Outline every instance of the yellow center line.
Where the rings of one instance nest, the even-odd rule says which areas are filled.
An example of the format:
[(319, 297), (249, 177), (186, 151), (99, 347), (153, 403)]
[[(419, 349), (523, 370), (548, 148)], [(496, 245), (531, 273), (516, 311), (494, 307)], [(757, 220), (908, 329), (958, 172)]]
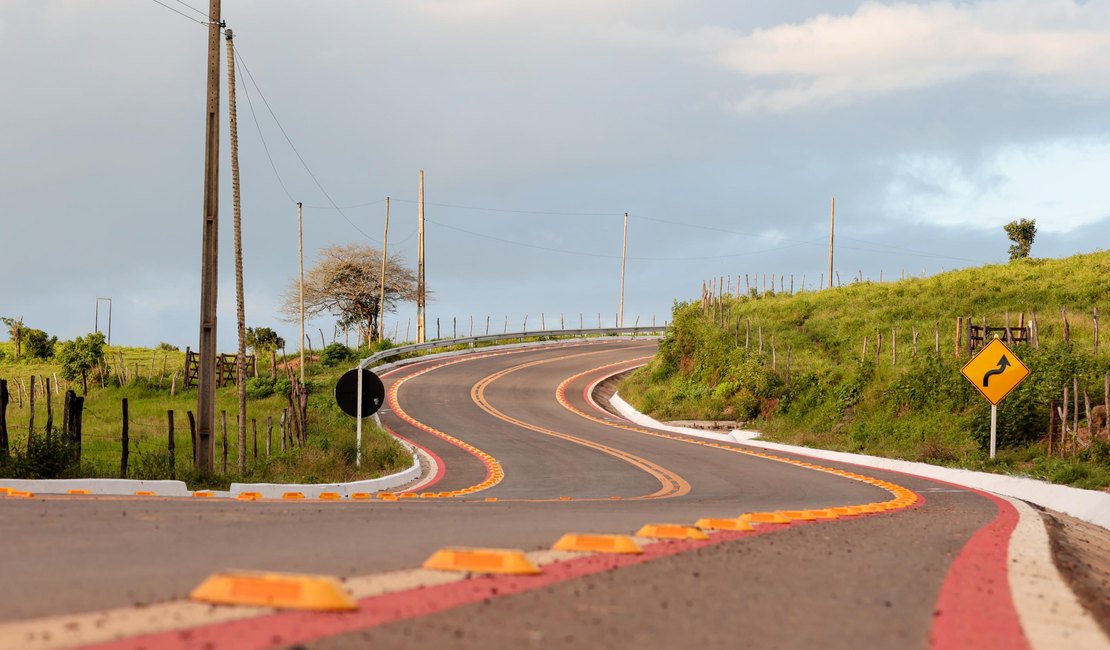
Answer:
[[(651, 494), (633, 497), (629, 499), (653, 499), (678, 497), (690, 493), (691, 485), (678, 474), (651, 461), (619, 449), (521, 420), (505, 414), (491, 405), (485, 397), (485, 391), (494, 382), (514, 372), (552, 362), (610, 352), (610, 350), (603, 350), (528, 362), (491, 374), (476, 383), (471, 392), (472, 399), (480, 408), (498, 419), (522, 428), (578, 444), (615, 457), (651, 475), (660, 482), (661, 488)], [(572, 499), (578, 501), (587, 499)]]

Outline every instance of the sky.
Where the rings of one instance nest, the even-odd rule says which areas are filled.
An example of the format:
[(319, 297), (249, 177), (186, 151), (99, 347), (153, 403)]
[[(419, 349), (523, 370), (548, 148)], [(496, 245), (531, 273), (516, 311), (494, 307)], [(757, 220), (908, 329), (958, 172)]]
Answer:
[[(415, 266), (418, 171), (425, 170), (429, 333), (459, 331), (510, 330), (545, 325), (612, 324), (619, 306), (623, 214), (629, 214), (624, 324), (667, 320), (675, 300), (693, 300), (708, 277), (782, 274), (813, 290), (827, 269), (830, 198), (836, 196), (836, 269), (842, 280), (919, 275), (1007, 261), (1005, 222), (1036, 218), (1035, 257), (1059, 257), (1102, 249), (1110, 228), (1110, 85), (1110, 0), (1014, 0), (891, 2), (832, 0), (529, 0), (223, 0), (223, 15), (242, 60), (237, 82), (247, 325), (274, 327), (292, 343), (297, 325), (280, 320), (282, 293), (297, 275), (297, 200), (304, 203), (306, 266), (325, 245), (355, 243), (381, 246), (386, 195), (391, 197), (389, 248)], [(113, 344), (198, 346), (207, 33), (204, 0), (5, 0), (0, 6), (0, 198), (0, 312), (66, 340), (93, 330), (96, 297), (112, 297)], [(236, 347), (231, 187), (225, 86), (220, 177), (219, 347), (232, 353)], [(415, 337), (415, 304), (386, 315), (386, 334)], [(320, 317), (308, 324), (315, 341), (334, 336), (333, 319)]]

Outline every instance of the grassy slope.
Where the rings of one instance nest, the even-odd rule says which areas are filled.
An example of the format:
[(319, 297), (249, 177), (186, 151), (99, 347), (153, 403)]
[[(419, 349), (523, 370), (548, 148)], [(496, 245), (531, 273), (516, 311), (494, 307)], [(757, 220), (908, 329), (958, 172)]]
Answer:
[[(169, 395), (170, 377), (183, 367), (184, 353), (113, 347), (105, 356), (114, 365), (118, 349), (133, 374), (137, 365), (141, 379), (120, 387), (114, 380), (101, 389), (99, 381), (90, 377), (83, 422), (82, 476), (119, 476), (122, 397), (129, 401), (130, 475), (136, 478), (168, 478), (167, 449), (167, 410), (175, 410), (176, 475), (196, 485), (222, 486), (234, 480), (308, 482), (342, 481), (373, 477), (403, 469), (412, 459), (392, 438), (369, 423), (364, 429), (363, 467), (357, 470), (350, 461), (354, 451), (354, 420), (338, 411), (331, 394), (335, 382), (350, 364), (344, 363), (330, 368), (311, 363), (305, 370), (310, 392), (308, 447), (280, 453), (280, 416), (288, 401), (279, 395), (248, 401), (247, 419), (257, 419), (260, 461), (251, 460), (253, 438), (248, 437), (248, 474), (244, 477), (235, 476), (238, 458), (236, 431), (237, 394), (233, 386), (217, 390), (217, 436), (219, 431), (219, 411), (228, 412), (228, 472), (198, 482), (191, 469), (191, 440), (186, 412), (196, 410), (196, 388), (182, 389), (179, 382), (175, 398)], [(8, 379), (13, 398), (7, 412), (12, 449), (25, 449), (30, 408), (26, 393), (22, 410), (17, 406), (14, 380), (19, 377), (26, 387), (32, 374), (51, 378), (60, 371), (60, 365), (50, 362), (13, 362), (14, 345), (0, 342), (0, 379)], [(36, 404), (35, 429), (40, 436), (46, 424), (46, 400), (40, 395)], [(273, 454), (268, 461), (264, 458), (268, 416), (274, 419)], [(55, 428), (61, 423), (62, 395), (54, 397)], [(221, 439), (216, 440), (216, 469), (220, 471)], [(268, 361), (261, 361), (261, 376), (269, 376)], [(166, 362), (165, 378), (161, 377), (164, 357)], [(80, 395), (79, 382), (71, 387)], [(152, 358), (155, 370), (150, 378)]]
[[(883, 284), (861, 283), (827, 291), (726, 301), (718, 316), (703, 314), (699, 304), (679, 305), (658, 359), (625, 382), (620, 391), (641, 409), (665, 419), (710, 418), (753, 420), (769, 439), (941, 463), (1027, 473), (1053, 480), (1091, 487), (1110, 486), (1110, 445), (1099, 445), (1071, 460), (1045, 458), (1040, 439), (1047, 427), (1048, 399), (1058, 399), (1064, 383), (1077, 375), (1095, 402), (1102, 403), (1102, 377), (1110, 368), (1110, 358), (1104, 343), (1097, 358), (1092, 354), (1093, 334), (1091, 308), (1110, 295), (1110, 253), (1101, 252), (1058, 260), (1029, 260)], [(1000, 405), (1000, 437), (1005, 446), (997, 461), (988, 461), (983, 451), (990, 407), (958, 373), (964, 360), (954, 357), (955, 316), (962, 315), (1002, 326), (1006, 310), (1016, 326), (1019, 312), (1036, 312), (1042, 349), (1019, 347), (1017, 352), (1035, 374)], [(1068, 307), (1072, 344), (1062, 344), (1061, 306)], [(891, 330), (897, 330), (899, 364), (891, 363)], [(939, 325), (941, 354), (934, 354), (934, 328)], [(912, 356), (913, 329), (918, 330), (918, 356)], [(744, 347), (746, 323), (750, 322), (750, 350)], [(876, 359), (875, 344), (879, 333), (883, 339), (881, 354)], [(772, 336), (778, 367), (770, 368)], [(763, 334), (763, 354), (757, 352), (760, 328)], [(868, 355), (863, 356), (863, 337), (868, 337)], [(785, 370), (787, 354), (790, 359), (790, 381)]]

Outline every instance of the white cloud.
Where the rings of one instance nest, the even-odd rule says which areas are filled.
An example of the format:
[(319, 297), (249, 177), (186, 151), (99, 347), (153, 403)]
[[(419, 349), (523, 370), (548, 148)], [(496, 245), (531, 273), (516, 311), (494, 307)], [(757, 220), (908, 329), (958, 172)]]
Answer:
[(968, 4), (940, 2), (925, 5), (864, 3), (850, 16), (819, 15), (797, 24), (786, 24), (744, 33), (713, 27), (678, 33), (664, 33), (632, 28), (623, 29), (619, 37), (625, 44), (671, 48), (700, 53), (714, 64), (742, 74), (761, 87), (751, 89), (732, 105), (739, 111), (783, 111), (820, 106), (852, 104), (876, 96), (967, 79), (979, 74), (996, 74), (1012, 78), (1059, 83), (1065, 91), (1101, 92), (1101, 80), (1110, 70), (1110, 2), (1102, 0), (1081, 3), (1076, 0), (991, 0)]
[(994, 229), (1017, 218), (1034, 218), (1042, 232), (1067, 233), (1110, 217), (1105, 194), (1104, 172), (1110, 165), (1110, 141), (1059, 141), (1030, 147), (1014, 145), (998, 151), (985, 163), (970, 171), (952, 160), (938, 156), (904, 155), (895, 162), (895, 179), (887, 189), (886, 210), (893, 219), (911, 219), (934, 225)]

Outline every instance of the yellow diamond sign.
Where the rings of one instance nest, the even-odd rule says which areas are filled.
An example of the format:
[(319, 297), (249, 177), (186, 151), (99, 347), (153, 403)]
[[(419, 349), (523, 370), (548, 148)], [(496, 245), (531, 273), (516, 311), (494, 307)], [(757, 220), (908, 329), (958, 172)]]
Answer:
[(964, 365), (961, 372), (993, 405), (997, 405), (1019, 384), (1030, 375), (1030, 371), (1000, 339), (994, 339)]

